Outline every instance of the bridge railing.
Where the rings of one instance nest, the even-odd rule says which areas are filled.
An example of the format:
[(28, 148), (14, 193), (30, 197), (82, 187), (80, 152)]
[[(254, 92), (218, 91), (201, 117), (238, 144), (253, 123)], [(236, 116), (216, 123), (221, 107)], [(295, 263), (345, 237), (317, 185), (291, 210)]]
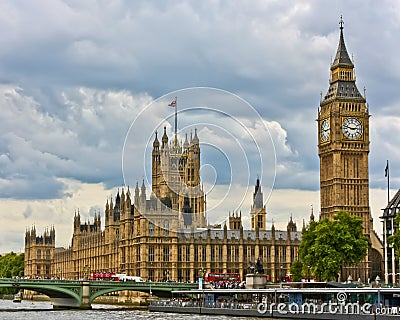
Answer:
[(44, 282), (51, 283), (67, 283), (80, 284), (84, 281), (80, 280), (71, 280), (51, 279), (34, 279), (14, 278), (0, 278), (0, 282), (19, 283), (46, 283)]

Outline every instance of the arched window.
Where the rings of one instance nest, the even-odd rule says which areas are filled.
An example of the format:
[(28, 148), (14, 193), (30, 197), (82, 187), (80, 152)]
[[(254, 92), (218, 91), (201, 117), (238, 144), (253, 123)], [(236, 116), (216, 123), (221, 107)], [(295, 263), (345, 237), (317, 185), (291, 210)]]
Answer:
[(150, 221), (149, 220), (148, 230), (149, 236), (154, 236), (154, 223)]
[(166, 220), (164, 222), (164, 236), (169, 236), (169, 222), (170, 221)]

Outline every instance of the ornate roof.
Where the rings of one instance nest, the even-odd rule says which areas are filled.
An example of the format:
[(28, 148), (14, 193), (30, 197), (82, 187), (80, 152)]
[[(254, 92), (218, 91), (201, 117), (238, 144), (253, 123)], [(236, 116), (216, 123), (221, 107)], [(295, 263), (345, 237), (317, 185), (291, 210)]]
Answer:
[(347, 51), (344, 39), (343, 30), (343, 25), (344, 23), (341, 17), (340, 24), (340, 37), (338, 47), (335, 58), (331, 66), (331, 75), (330, 86), (321, 104), (322, 105), (334, 99), (347, 101), (350, 100), (357, 100), (361, 102), (366, 102), (365, 98), (360, 93), (355, 82), (354, 69), (354, 65)]
[(340, 25), (340, 38), (338, 47), (336, 55), (331, 67), (331, 69), (332, 69), (339, 65), (345, 65), (349, 67), (354, 67), (354, 65), (347, 51), (345, 44), (343, 33), (343, 27), (344, 23), (341, 16)]

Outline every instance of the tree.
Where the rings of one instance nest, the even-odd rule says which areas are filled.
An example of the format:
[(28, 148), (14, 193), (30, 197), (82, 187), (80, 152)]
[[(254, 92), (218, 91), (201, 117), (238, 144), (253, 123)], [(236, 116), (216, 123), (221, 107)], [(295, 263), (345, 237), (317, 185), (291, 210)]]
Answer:
[(293, 262), (290, 269), (290, 274), (291, 272), (293, 281), (297, 282), (302, 280), (303, 276), (302, 269), (303, 269), (303, 265), (301, 261), (297, 260)]
[[(23, 276), (24, 272), (24, 254), (18, 254), (11, 252), (0, 257), (0, 278), (9, 278), (17, 276), (19, 277)], [(15, 293), (19, 290), (15, 289), (0, 289), (0, 293)]]
[(367, 253), (368, 245), (368, 239), (363, 235), (362, 219), (356, 216), (349, 216), (351, 215), (343, 210), (334, 215), (333, 220), (324, 219), (318, 222), (311, 222), (309, 226), (303, 231), (303, 239), (299, 249), (300, 257), (304, 265), (310, 266), (311, 273), (319, 279), (328, 281), (335, 280), (343, 267), (356, 264), (364, 259)]
[[(391, 236), (388, 237), (388, 244), (392, 246), (393, 246), (397, 259), (400, 259), (400, 232), (399, 227), (398, 227)], [(398, 226), (400, 225), (400, 213), (399, 211), (394, 219), (395, 224)]]

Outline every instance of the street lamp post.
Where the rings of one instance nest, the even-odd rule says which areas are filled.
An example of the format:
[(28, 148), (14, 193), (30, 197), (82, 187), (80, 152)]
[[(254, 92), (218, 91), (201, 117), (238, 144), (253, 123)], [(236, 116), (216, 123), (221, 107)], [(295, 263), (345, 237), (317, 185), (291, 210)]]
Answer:
[(87, 280), (89, 279), (90, 267), (89, 265), (85, 265), (84, 268), (84, 279)]
[(202, 267), (199, 270), (199, 290), (202, 290), (203, 288), (203, 278), (206, 273), (206, 269)]
[(58, 280), (61, 280), (61, 269), (59, 266), (57, 269), (57, 274)]
[(168, 281), (169, 280), (169, 276), (170, 272), (169, 270), (165, 270), (164, 273), (165, 281)]

